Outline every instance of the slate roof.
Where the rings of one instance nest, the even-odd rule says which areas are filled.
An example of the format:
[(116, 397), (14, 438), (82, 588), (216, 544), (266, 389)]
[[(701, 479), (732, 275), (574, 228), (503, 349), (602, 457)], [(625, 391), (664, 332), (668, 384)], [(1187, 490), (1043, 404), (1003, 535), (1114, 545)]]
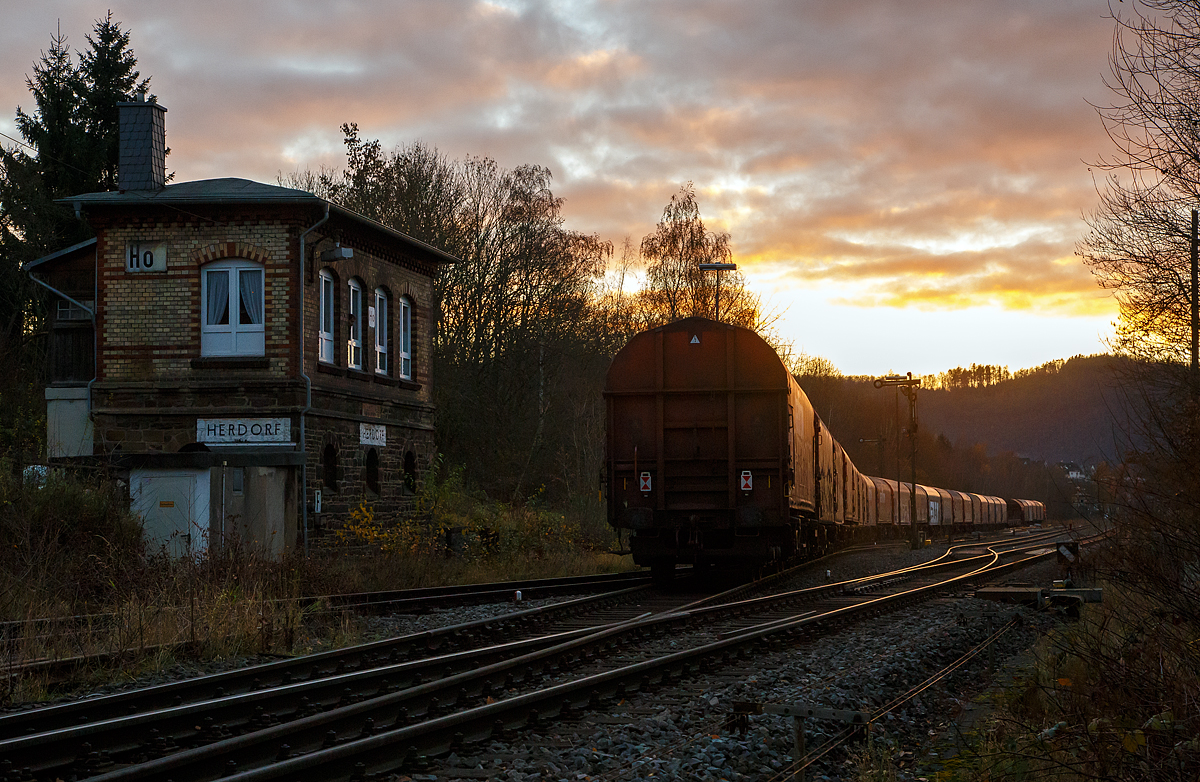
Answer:
[(238, 178), (218, 178), (170, 184), (159, 190), (123, 190), (88, 193), (59, 199), (60, 203), (90, 205), (169, 204), (260, 203), (304, 203), (323, 204), (324, 200), (306, 191), (265, 184)]
[(432, 255), (435, 262), (444, 263), (458, 262), (457, 258), (441, 250), (353, 211), (335, 204), (306, 191), (266, 184), (239, 178), (220, 178), (185, 182), (168, 185), (158, 190), (137, 190), (94, 192), (57, 199), (58, 203), (76, 207), (149, 205), (174, 206), (192, 205), (285, 204), (324, 206), (328, 204), (330, 212), (375, 229), (401, 242)]

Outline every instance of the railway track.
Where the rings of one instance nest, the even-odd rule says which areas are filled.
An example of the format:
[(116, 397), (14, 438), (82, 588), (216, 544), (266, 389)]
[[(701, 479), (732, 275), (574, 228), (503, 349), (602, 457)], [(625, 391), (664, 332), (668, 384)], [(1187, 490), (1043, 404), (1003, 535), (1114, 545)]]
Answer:
[[(513, 601), (518, 593), (523, 601), (587, 593), (598, 593), (650, 584), (648, 573), (634, 572), (541, 579), (331, 595), (296, 599), (310, 616), (351, 611), (358, 613), (421, 613), (451, 607)], [(94, 645), (96, 636), (114, 633), (122, 618), (115, 614), (92, 614), (77, 616), (0, 622), (0, 644), (16, 650), (22, 643), (75, 643), (82, 646)], [(126, 647), (88, 654), (72, 654), (28, 660), (8, 660), (0, 671), (10, 678), (36, 674), (57, 680), (82, 667), (102, 665), (134, 655), (186, 651), (193, 643), (186, 641), (172, 644)], [(123, 636), (133, 639), (137, 634), (127, 630)]]
[[(26, 735), (0, 741), (0, 756), (35, 779), (174, 780), (297, 778), (350, 778), (354, 760), (370, 770), (419, 767), (427, 757), (482, 738), (576, 713), (578, 709), (671, 682), (704, 666), (728, 666), (748, 657), (751, 646), (880, 611), (996, 569), (1004, 555), (997, 549), (1046, 548), (1042, 541), (1028, 539), (965, 558), (944, 557), (930, 564), (832, 584), (745, 598), (746, 586), (713, 595), (682, 590), (666, 595), (641, 588), (626, 589), (592, 605), (586, 621), (579, 616), (582, 599), (497, 620), (425, 633), (359, 648), (355, 657), (320, 655), (251, 669), (258, 681), (233, 685), (233, 678), (212, 677), (155, 688), (151, 695), (95, 699), (108, 711), (80, 711), (86, 703), (0, 718), (0, 736)], [(494, 638), (524, 623), (527, 635), (519, 640)], [(573, 626), (539, 633), (555, 614)]]

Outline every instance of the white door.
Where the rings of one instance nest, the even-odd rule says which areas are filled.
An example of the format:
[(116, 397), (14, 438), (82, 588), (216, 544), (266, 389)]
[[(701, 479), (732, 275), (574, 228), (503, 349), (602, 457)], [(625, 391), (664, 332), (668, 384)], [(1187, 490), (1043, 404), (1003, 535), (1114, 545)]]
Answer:
[(163, 545), (172, 557), (195, 556), (206, 548), (206, 533), (209, 523), (209, 509), (207, 499), (207, 470), (192, 473), (145, 471), (138, 470), (131, 477), (131, 497), (134, 511), (141, 516), (148, 545), (154, 550)]

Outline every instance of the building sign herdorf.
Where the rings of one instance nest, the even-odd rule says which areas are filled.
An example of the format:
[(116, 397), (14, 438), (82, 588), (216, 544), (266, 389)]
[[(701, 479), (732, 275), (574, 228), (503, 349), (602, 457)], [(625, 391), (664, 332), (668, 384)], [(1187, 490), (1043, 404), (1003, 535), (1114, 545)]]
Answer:
[(360, 444), (386, 447), (386, 425), (380, 425), (360, 423)]
[(200, 443), (227, 444), (291, 443), (290, 418), (223, 418), (221, 419), (197, 419), (196, 441)]

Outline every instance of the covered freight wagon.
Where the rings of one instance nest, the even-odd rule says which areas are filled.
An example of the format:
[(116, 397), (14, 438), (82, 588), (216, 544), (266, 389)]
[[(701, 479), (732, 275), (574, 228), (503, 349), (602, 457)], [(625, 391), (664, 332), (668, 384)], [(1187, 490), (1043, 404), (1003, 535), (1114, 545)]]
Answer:
[(609, 523), (626, 535), (635, 561), (664, 576), (678, 563), (725, 564), (751, 572), (765, 564), (824, 553), (834, 546), (873, 534), (892, 535), (910, 525), (956, 527), (1003, 524), (1004, 500), (918, 485), (911, 504), (912, 484), (862, 475), (813, 409), (811, 403), (771, 346), (750, 329), (691, 317), (635, 335), (615, 357), (609, 369), (604, 393), (607, 418), (605, 477)]
[[(692, 317), (636, 335), (614, 358), (604, 392), (607, 408), (606, 476), (609, 520), (616, 528), (631, 530), (630, 548), (637, 563), (667, 570), (679, 562), (754, 565), (791, 556), (801, 544), (798, 518), (844, 515), (837, 444), (825, 429), (820, 438), (814, 438), (814, 425), (820, 425), (809, 402), (773, 349), (752, 330)], [(815, 450), (825, 452), (825, 470), (814, 470)]]

